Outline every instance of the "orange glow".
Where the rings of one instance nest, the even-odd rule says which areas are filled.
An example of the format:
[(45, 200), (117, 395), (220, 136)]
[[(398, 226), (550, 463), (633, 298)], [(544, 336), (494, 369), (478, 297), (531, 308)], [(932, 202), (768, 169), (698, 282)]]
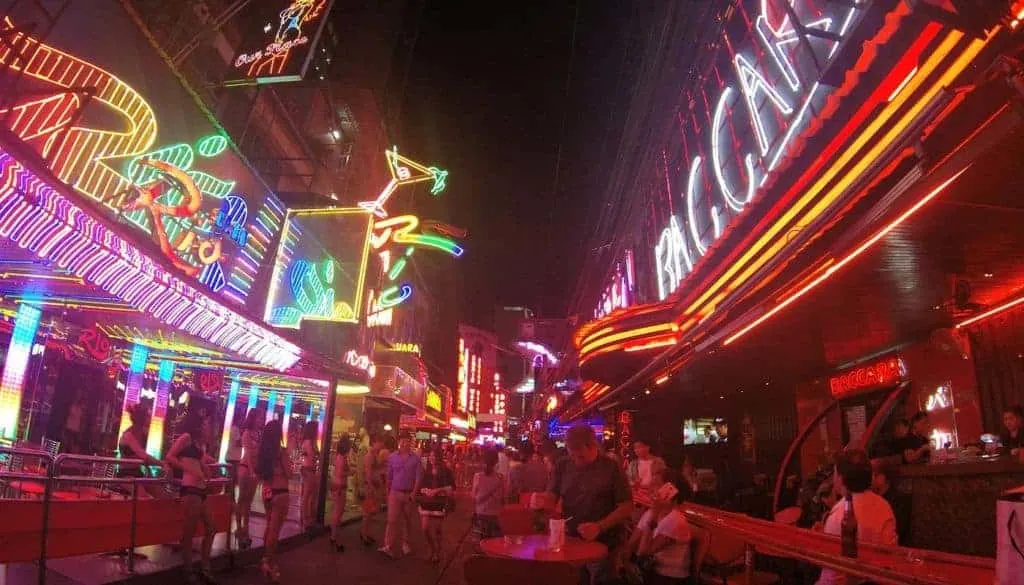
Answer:
[(674, 345), (678, 342), (675, 337), (638, 344), (629, 344), (624, 347), (624, 351), (629, 352), (638, 352), (661, 347), (665, 347)]
[(669, 380), (670, 376), (669, 374), (665, 374), (655, 380), (655, 384), (660, 386)]
[(828, 279), (841, 268), (851, 262), (897, 227), (908, 219), (939, 194), (965, 172), (969, 167), (965, 167), (934, 189), (905, 212), (883, 228), (844, 258), (826, 269), (823, 273), (806, 285), (796, 293), (790, 296), (763, 315), (725, 340), (724, 345), (730, 344), (767, 320)]
[(601, 338), (589, 340), (587, 344), (579, 349), (579, 354), (582, 356), (610, 343), (651, 334), (661, 333), (673, 330), (672, 325), (667, 323), (663, 323), (628, 330), (606, 336)]
[(1011, 301), (1006, 302), (994, 308), (975, 316), (962, 321), (954, 326), (958, 329), (975, 323), (1006, 311), (1024, 303), (1024, 296)]

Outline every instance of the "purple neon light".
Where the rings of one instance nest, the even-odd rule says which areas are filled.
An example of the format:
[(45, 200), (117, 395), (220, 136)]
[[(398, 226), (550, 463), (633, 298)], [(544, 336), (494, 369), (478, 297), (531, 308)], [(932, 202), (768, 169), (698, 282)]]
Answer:
[(141, 311), (149, 314), (161, 321), (235, 352), (266, 366), (281, 370), (288, 369), (299, 360), (300, 349), (283, 338), (247, 319), (207, 296), (142, 253), (133, 245), (111, 231), (23, 166), (8, 153), (0, 149), (0, 236), (8, 237), (18, 245), (95, 285)]

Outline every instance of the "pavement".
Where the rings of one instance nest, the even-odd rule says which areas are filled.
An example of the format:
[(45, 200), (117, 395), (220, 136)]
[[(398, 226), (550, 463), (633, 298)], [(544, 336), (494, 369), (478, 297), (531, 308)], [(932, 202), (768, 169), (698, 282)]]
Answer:
[[(341, 553), (334, 552), (326, 536), (320, 536), (307, 543), (292, 547), (278, 556), (282, 575), (281, 584), (315, 585), (340, 582), (367, 585), (463, 585), (462, 564), (473, 552), (472, 538), (465, 538), (469, 531), (472, 515), (471, 502), (461, 497), (455, 512), (446, 518), (443, 529), (443, 558), (439, 566), (427, 561), (428, 552), (424, 538), (417, 528), (410, 541), (413, 551), (412, 555), (393, 560), (378, 552), (376, 547), (364, 547), (359, 541), (359, 523), (346, 526), (343, 530), (342, 541), (347, 549)], [(250, 565), (217, 575), (221, 585), (263, 584), (267, 582), (255, 565)], [(375, 517), (373, 534), (380, 542), (384, 533), (384, 514)]]

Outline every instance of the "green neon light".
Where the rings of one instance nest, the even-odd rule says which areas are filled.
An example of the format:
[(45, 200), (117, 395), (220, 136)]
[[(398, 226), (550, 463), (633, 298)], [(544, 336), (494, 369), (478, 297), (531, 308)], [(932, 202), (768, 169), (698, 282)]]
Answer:
[(446, 187), (446, 183), (449, 172), (435, 167), (429, 167), (428, 169), (431, 173), (433, 177), (434, 183), (430, 191), (431, 195), (439, 195)]
[(457, 257), (463, 253), (463, 249), (451, 239), (445, 237), (428, 234), (408, 234), (405, 238), (413, 244), (432, 248), (440, 250)]
[(406, 264), (406, 260), (404, 257), (396, 260), (392, 266), (388, 274), (388, 278), (392, 281), (396, 280), (404, 268)]
[(218, 134), (214, 134), (205, 137), (199, 140), (196, 145), (196, 149), (201, 156), (209, 158), (217, 156), (223, 152), (228, 146), (228, 140), (223, 136)]

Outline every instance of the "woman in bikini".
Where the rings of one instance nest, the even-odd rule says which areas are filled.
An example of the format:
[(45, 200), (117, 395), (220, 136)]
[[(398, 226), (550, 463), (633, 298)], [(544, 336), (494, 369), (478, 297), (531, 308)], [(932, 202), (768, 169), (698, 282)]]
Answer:
[(273, 420), (264, 427), (258, 453), (255, 472), (262, 485), (262, 494), (266, 515), (266, 527), (264, 536), (265, 550), (260, 565), (261, 572), (274, 584), (280, 580), (280, 570), (276, 562), (277, 547), (281, 528), (287, 515), (289, 504), (289, 479), (291, 474), (290, 465), (286, 449), (282, 446), (282, 425), (280, 420)]
[(238, 500), (236, 508), (237, 525), (236, 538), (239, 547), (245, 549), (251, 545), (251, 537), (249, 528), (252, 503), (255, 497), (258, 481), (255, 475), (256, 456), (259, 446), (261, 429), (266, 415), (262, 410), (254, 408), (248, 412), (242, 426), (242, 455), (237, 467), (238, 489)]
[(319, 489), (319, 475), (318, 466), (320, 453), (317, 446), (318, 428), (318, 422), (309, 422), (302, 428), (301, 457), (301, 465), (300, 469), (301, 481), (300, 509), (302, 525), (307, 532), (311, 532), (316, 516), (316, 508)]
[[(207, 500), (207, 482), (210, 478), (209, 464), (216, 463), (207, 453), (205, 442), (210, 430), (209, 419), (199, 412), (191, 411), (186, 417), (179, 435), (166, 456), (167, 463), (182, 473), (180, 492), (185, 511), (182, 536), (180, 544), (183, 562), (189, 583), (202, 582), (208, 584), (216, 583), (211, 571), (210, 554), (215, 530)], [(197, 573), (193, 567), (192, 554), (192, 541), (200, 521), (204, 527), (201, 554), (201, 566)]]

